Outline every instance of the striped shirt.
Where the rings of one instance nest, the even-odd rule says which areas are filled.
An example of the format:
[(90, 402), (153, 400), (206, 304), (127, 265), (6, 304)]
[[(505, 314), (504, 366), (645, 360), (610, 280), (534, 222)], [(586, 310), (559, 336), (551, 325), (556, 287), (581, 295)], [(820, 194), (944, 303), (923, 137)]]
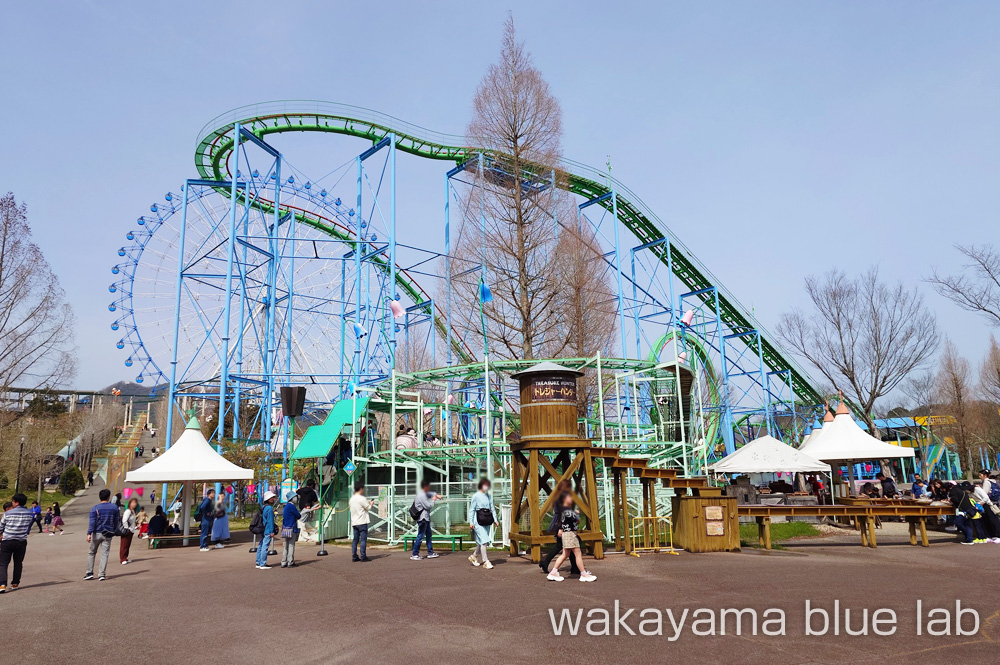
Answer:
[(34, 516), (29, 510), (21, 506), (17, 506), (4, 513), (0, 519), (0, 534), (2, 534), (2, 540), (26, 540), (29, 532), (34, 521)]

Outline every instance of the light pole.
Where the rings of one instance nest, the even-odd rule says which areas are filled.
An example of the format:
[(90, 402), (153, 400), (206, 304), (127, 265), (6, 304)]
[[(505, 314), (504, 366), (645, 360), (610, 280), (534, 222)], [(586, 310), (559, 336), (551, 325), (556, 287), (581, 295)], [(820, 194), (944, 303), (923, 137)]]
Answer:
[(25, 441), (25, 437), (23, 435), (20, 440), (20, 445), (19, 449), (18, 462), (14, 492), (15, 494), (19, 492), (20, 480), (22, 464), (23, 452), (24, 445)]

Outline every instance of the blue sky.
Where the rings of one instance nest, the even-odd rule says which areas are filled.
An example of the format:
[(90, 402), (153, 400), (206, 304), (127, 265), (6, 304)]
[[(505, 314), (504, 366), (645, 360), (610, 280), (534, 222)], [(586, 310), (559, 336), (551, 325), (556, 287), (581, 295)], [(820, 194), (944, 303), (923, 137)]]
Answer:
[[(996, 38), (1000, 5), (986, 2), (890, 2), (576, 3), (533, 2), (511, 4), (519, 31), (563, 106), (566, 157), (593, 165), (613, 162), (614, 174), (642, 197), (715, 274), (771, 328), (781, 312), (803, 301), (802, 279), (836, 266), (853, 273), (877, 263), (886, 277), (916, 284), (935, 266), (957, 267), (953, 243), (994, 242), (998, 207), (1000, 59)], [(273, 99), (323, 99), (373, 108), (438, 131), (462, 134), (468, 120), (472, 93), (487, 65), (495, 59), (507, 6), (490, 3), (243, 2), (143, 3), (89, 2), (9, 3), (0, 21), (0, 188), (27, 202), (38, 242), (54, 266), (76, 310), (81, 363), (77, 386), (92, 389), (133, 376), (122, 366), (107, 312), (109, 271), (125, 233), (152, 202), (193, 174), (194, 137), (205, 122), (232, 107)], [(925, 288), (927, 300), (963, 353), (978, 363), (991, 331), (983, 320), (965, 313)], [(341, 137), (338, 144), (287, 141), (305, 163), (322, 167), (335, 155), (356, 153), (362, 144)], [(416, 198), (427, 185), (441, 199), (439, 165), (403, 185)], [(441, 224), (437, 208), (411, 222), (416, 230)]]

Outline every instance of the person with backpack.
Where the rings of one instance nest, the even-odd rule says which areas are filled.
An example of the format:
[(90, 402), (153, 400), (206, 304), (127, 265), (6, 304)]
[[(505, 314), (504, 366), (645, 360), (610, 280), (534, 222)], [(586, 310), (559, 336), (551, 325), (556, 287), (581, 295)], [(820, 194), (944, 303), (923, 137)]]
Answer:
[(981, 509), (980, 513), (984, 532), (987, 539), (995, 543), (1000, 543), (1000, 517), (997, 516), (1000, 509), (992, 499), (984, 488), (985, 483), (981, 484), (978, 483), (973, 486), (972, 495), (972, 499)]
[(83, 580), (91, 580), (94, 576), (94, 568), (95, 558), (99, 548), (101, 552), (99, 574), (99, 580), (104, 581), (106, 577), (106, 568), (110, 552), (111, 540), (120, 530), (120, 514), (117, 506), (110, 502), (111, 492), (106, 488), (99, 491), (99, 502), (90, 510), (87, 533), (87, 541), (90, 545), (88, 557), (88, 568)]
[(955, 525), (963, 538), (960, 542), (967, 545), (981, 543), (985, 538), (981, 516), (978, 506), (972, 499), (970, 495), (972, 488), (970, 483), (965, 482), (952, 486), (949, 493), (949, 500), (956, 510)]
[(0, 593), (7, 593), (7, 572), (9, 564), (13, 561), (13, 573), (9, 591), (17, 590), (21, 581), (23, 562), (25, 555), (28, 535), (34, 523), (33, 513), (25, 507), (28, 498), (22, 493), (18, 492), (11, 497), (10, 508), (5, 508), (5, 512), (0, 517)]
[[(262, 536), (261, 542), (258, 546), (256, 557), (256, 569), (267, 570), (271, 568), (267, 563), (267, 557), (273, 541), (273, 537), (277, 532), (273, 504), (276, 498), (276, 494), (271, 491), (266, 491), (263, 496), (263, 505), (261, 511), (257, 514), (260, 518), (260, 532), (258, 535)], [(254, 517), (256, 522), (257, 516)]]
[(209, 489), (199, 507), (196, 516), (200, 522), (200, 552), (209, 552), (209, 541), (211, 537), (212, 529), (212, 524), (214, 520), (215, 504), (214, 498), (215, 494), (215, 489)]
[(419, 549), (422, 542), (426, 539), (427, 559), (440, 557), (433, 551), (432, 542), (432, 534), (430, 518), (430, 514), (436, 500), (444, 497), (430, 490), (430, 481), (425, 478), (421, 482), (420, 488), (415, 497), (410, 509), (410, 513), (417, 523), (417, 534), (415, 539), (410, 560), (420, 560), (424, 557), (419, 556)]
[(469, 503), (468, 518), (476, 546), (469, 558), (472, 565), (477, 567), (481, 565), (486, 569), (492, 569), (493, 565), (488, 558), (487, 549), (492, 542), (491, 527), (498, 522), (490, 492), (492, 483), (485, 477), (478, 482), (478, 490), (473, 496)]

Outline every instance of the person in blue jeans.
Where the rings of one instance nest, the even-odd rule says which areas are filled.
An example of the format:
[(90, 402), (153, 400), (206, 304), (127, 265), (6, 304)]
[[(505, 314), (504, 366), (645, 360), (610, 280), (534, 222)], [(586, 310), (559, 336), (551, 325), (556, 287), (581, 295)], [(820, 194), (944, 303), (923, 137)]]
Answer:
[(444, 498), (440, 494), (430, 491), (430, 480), (423, 479), (420, 488), (415, 497), (414, 502), (417, 510), (421, 511), (417, 521), (417, 535), (415, 539), (411, 556), (411, 560), (421, 560), (419, 553), (421, 543), (426, 539), (427, 559), (436, 558), (440, 556), (433, 551), (430, 513), (437, 499)]
[(276, 498), (276, 494), (270, 491), (266, 491), (263, 496), (263, 502), (262, 517), (264, 525), (264, 529), (261, 542), (258, 546), (256, 557), (256, 568), (264, 570), (272, 568), (267, 565), (267, 557), (272, 545), (273, 536), (277, 533), (274, 509), (273, 505)]
[(212, 525), (214, 519), (215, 503), (214, 499), (215, 493), (214, 489), (209, 489), (198, 508), (198, 516), (200, 519), (200, 551), (205, 552), (209, 551), (209, 541), (211, 537)]

